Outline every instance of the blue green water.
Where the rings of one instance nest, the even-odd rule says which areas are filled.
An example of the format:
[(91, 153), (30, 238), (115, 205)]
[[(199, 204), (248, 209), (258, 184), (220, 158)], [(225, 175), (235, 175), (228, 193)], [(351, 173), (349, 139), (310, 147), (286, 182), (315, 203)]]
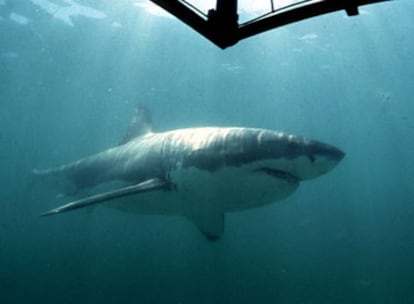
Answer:
[[(340, 12), (294, 24), (253, 37), (223, 51), (175, 19), (153, 12), (146, 1), (0, 0), (0, 186), (0, 303), (354, 303), (414, 303), (414, 175), (413, 62), (414, 2), (406, 0), (362, 7), (360, 16), (350, 18)], [(130, 215), (103, 208), (70, 213), (50, 218), (39, 218), (40, 213), (63, 202), (52, 191), (35, 183), (31, 175), (32, 168), (43, 168), (71, 161), (117, 144), (123, 136), (132, 112), (138, 102), (151, 108), (156, 130), (206, 125), (258, 127), (285, 130), (334, 144), (347, 152), (346, 157), (336, 169), (321, 178), (304, 183), (296, 193), (284, 201), (258, 209), (228, 215), (224, 237), (216, 243), (208, 243), (189, 221), (176, 217)]]

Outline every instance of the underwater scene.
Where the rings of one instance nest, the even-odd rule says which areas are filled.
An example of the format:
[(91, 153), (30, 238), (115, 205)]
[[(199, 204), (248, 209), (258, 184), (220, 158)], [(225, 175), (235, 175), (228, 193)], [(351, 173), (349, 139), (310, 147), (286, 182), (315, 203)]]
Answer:
[[(0, 0), (0, 207), (0, 303), (173, 303), (177, 304), (244, 303), (414, 303), (414, 103), (414, 2), (407, 0), (392, 1), (360, 6), (358, 16), (349, 16), (343, 10), (294, 23), (256, 35), (223, 50), (149, 0)], [(239, 1), (239, 20), (243, 22), (262, 14), (270, 1)], [(189, 1), (203, 12), (215, 7), (215, 1)], [(289, 1), (272, 1), (273, 5), (287, 5)]]

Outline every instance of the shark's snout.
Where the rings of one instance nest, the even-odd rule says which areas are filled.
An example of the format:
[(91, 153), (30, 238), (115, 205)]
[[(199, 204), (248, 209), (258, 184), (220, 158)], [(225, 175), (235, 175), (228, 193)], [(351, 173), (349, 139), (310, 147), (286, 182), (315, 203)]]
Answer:
[(340, 162), (345, 156), (345, 153), (340, 149), (334, 146), (326, 144), (321, 142), (315, 141), (311, 141), (306, 144), (305, 153), (309, 160), (308, 164), (301, 163), (299, 175), (302, 179), (312, 179), (327, 173), (337, 166)]
[(344, 158), (345, 154), (342, 150), (332, 145), (330, 145), (316, 141), (312, 141), (309, 145), (307, 151), (308, 149), (308, 153), (312, 154), (320, 158), (322, 158), (326, 159), (326, 160), (337, 164), (338, 163)]
[(338, 148), (334, 146), (322, 143), (318, 143), (316, 149), (320, 154), (327, 158), (337, 162), (338, 163), (344, 158), (345, 154), (343, 151)]

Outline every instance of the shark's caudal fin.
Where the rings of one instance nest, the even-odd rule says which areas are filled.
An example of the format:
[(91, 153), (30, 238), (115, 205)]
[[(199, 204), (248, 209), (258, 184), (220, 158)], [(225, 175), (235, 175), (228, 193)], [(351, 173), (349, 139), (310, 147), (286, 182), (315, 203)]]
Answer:
[(119, 144), (120, 145), (124, 144), (133, 139), (139, 136), (149, 133), (153, 131), (151, 113), (149, 109), (141, 105), (138, 105), (130, 122), (126, 134)]
[(135, 185), (130, 186), (115, 190), (94, 195), (78, 200), (69, 203), (41, 214), (41, 216), (48, 216), (73, 210), (108, 201), (114, 199), (139, 193), (163, 189), (168, 190), (170, 187), (169, 183), (159, 179), (151, 179)]

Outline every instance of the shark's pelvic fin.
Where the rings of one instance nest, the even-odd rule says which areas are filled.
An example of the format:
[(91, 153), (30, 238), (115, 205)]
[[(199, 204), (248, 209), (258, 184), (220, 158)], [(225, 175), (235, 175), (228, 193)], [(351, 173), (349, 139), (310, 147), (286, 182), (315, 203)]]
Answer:
[(134, 114), (129, 124), (126, 134), (119, 144), (120, 145), (124, 144), (133, 139), (142, 135), (153, 132), (152, 122), (152, 118), (150, 110), (142, 105), (138, 105), (134, 112)]
[(40, 215), (43, 216), (48, 216), (68, 211), (85, 207), (96, 204), (105, 202), (114, 199), (135, 194), (140, 193), (157, 190), (163, 189), (167, 190), (170, 189), (170, 183), (160, 179), (150, 179), (135, 185), (129, 186), (119, 189), (90, 196), (79, 200), (74, 201), (54, 209), (48, 211)]
[(208, 241), (217, 241), (222, 235), (224, 231), (224, 225), (225, 217), (223, 213), (218, 213), (216, 214), (203, 214), (187, 216), (198, 228), (202, 234), (206, 237)]

